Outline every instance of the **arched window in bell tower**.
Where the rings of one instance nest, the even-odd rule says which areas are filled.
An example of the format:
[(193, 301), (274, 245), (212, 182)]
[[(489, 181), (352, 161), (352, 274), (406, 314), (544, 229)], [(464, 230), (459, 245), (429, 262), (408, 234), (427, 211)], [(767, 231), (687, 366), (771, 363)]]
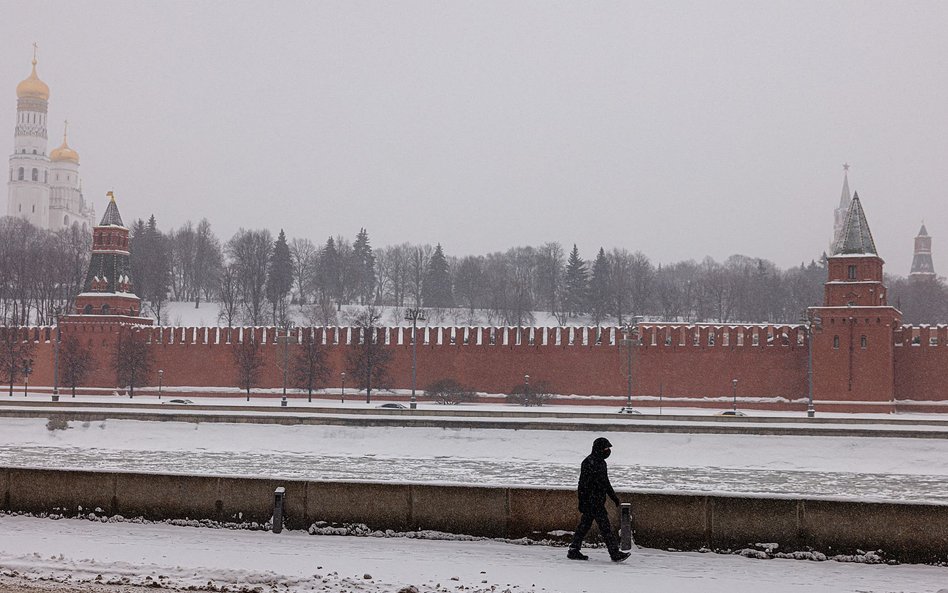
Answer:
[(33, 168), (32, 171), (32, 181), (37, 182), (39, 176), (39, 172), (37, 168)]
[(48, 171), (44, 171), (44, 183), (48, 183)]
[(25, 171), (23, 167), (18, 168), (18, 179), (19, 181), (23, 181), (25, 176)]

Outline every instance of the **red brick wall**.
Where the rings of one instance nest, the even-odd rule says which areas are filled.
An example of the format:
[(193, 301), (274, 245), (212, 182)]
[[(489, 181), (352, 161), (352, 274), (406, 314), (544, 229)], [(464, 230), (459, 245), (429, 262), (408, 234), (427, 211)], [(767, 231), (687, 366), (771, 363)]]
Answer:
[[(948, 367), (948, 326), (934, 326), (906, 327), (896, 333), (894, 353), (895, 381), (895, 391), (897, 399), (928, 401), (948, 401), (948, 383), (945, 372)], [(934, 337), (936, 342), (932, 343)]]
[[(625, 396), (628, 354), (619, 328), (535, 328), (435, 328), (418, 331), (417, 384), (420, 389), (435, 379), (453, 378), (483, 393), (503, 393), (522, 382), (527, 373), (533, 382), (544, 380), (559, 394)], [(640, 343), (632, 351), (633, 391), (635, 396), (694, 397), (730, 397), (734, 378), (738, 379), (737, 397), (777, 397), (795, 401), (807, 397), (807, 350), (802, 329), (794, 326), (724, 326), (641, 325)], [(948, 326), (904, 328), (892, 336), (886, 322), (864, 316), (853, 325), (853, 388), (849, 390), (849, 322), (832, 321), (835, 312), (823, 310), (823, 328), (814, 341), (815, 400), (890, 402), (892, 392), (897, 399), (948, 401), (948, 385), (943, 376), (948, 364)], [(157, 369), (162, 369), (166, 386), (236, 387), (232, 350), (243, 329), (146, 327), (139, 329), (150, 342), (154, 360), (149, 384), (157, 384)], [(122, 319), (112, 318), (101, 323), (63, 323), (63, 334), (71, 332), (93, 348), (99, 364), (86, 386), (114, 388), (111, 357)], [(53, 384), (52, 328), (22, 328), (24, 338), (34, 342), (32, 386)], [(395, 353), (391, 371), (394, 389), (410, 389), (412, 352), (409, 329), (390, 328), (381, 334)], [(318, 342), (325, 342), (332, 373), (329, 386), (338, 388), (349, 340), (355, 338), (355, 329), (315, 329)], [(255, 328), (256, 339), (264, 343), (265, 366), (260, 387), (275, 388), (282, 386), (282, 347), (273, 328)], [(288, 353), (292, 359), (295, 340), (310, 329), (294, 329)], [(832, 348), (832, 336), (841, 335), (841, 348)], [(867, 334), (869, 346), (863, 351), (858, 339)]]

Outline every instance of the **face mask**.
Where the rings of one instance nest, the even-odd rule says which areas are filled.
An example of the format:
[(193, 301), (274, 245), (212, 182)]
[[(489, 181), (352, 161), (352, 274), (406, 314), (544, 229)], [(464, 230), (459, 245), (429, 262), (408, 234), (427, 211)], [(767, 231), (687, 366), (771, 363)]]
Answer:
[(602, 457), (603, 459), (608, 458), (611, 454), (611, 449), (607, 449), (602, 451)]

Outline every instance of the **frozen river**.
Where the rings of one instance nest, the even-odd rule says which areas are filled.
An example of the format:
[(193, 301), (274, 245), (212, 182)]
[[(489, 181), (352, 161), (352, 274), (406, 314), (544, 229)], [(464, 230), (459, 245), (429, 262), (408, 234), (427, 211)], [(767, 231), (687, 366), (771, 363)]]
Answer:
[[(380, 427), (296, 426), (127, 421), (71, 422), (69, 429), (49, 431), (43, 419), (1, 419), (0, 424), (0, 466), (97, 469), (216, 475), (267, 476), (293, 478), (575, 487), (579, 465), (596, 433), (531, 430), (452, 429)], [(740, 435), (693, 435), (642, 433), (607, 433), (615, 448), (609, 462), (613, 485), (618, 489), (634, 489), (820, 496), (908, 501), (948, 501), (948, 440), (918, 439)]]

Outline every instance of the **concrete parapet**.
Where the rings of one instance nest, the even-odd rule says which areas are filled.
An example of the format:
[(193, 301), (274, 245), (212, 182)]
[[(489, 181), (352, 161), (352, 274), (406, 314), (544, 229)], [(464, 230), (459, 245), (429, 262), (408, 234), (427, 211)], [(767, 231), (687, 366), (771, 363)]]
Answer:
[[(13, 468), (0, 468), (0, 498), (2, 510), (77, 515), (99, 508), (105, 514), (154, 519), (211, 519), (219, 521), (264, 523), (271, 518), (273, 490), (278, 486), (286, 487), (286, 526), (302, 530), (318, 520), (333, 523), (364, 523), (372, 529), (406, 531), (422, 529), (489, 537), (546, 539), (556, 532), (570, 532), (577, 523), (576, 494), (572, 489), (391, 483), (308, 481), (268, 478), (252, 478)], [(943, 562), (948, 560), (948, 505), (790, 498), (636, 492), (620, 492), (620, 498), (631, 503), (635, 542), (646, 547), (686, 549), (738, 549), (764, 542), (778, 544), (780, 551), (818, 550), (830, 555), (881, 549), (890, 557), (904, 561)], [(618, 527), (618, 512), (610, 505), (610, 513)]]

